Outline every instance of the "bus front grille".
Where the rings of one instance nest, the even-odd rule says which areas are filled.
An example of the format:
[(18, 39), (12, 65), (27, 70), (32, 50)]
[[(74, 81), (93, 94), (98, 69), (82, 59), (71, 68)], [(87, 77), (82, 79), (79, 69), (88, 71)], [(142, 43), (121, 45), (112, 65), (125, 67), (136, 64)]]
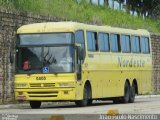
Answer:
[(31, 83), (30, 86), (32, 88), (51, 88), (55, 86), (55, 83)]
[(58, 91), (53, 91), (55, 92), (28, 92), (29, 97), (57, 97), (58, 95)]

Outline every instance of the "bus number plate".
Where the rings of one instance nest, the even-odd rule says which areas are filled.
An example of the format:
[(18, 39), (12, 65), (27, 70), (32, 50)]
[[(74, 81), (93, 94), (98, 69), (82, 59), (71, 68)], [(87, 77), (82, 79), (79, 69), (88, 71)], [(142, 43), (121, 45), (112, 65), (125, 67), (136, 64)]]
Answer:
[(42, 76), (43, 77), (36, 77), (36, 80), (46, 80), (46, 77)]

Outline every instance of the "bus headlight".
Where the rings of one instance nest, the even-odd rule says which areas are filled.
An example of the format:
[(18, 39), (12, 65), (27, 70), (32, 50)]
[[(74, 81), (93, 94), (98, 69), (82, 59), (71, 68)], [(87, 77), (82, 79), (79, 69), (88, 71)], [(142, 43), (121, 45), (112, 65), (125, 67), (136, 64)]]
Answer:
[(59, 86), (62, 87), (74, 87), (74, 84), (72, 83), (59, 83)]
[(16, 88), (26, 88), (27, 86), (27, 84), (25, 83), (18, 83), (20, 84), (16, 84), (15, 87)]

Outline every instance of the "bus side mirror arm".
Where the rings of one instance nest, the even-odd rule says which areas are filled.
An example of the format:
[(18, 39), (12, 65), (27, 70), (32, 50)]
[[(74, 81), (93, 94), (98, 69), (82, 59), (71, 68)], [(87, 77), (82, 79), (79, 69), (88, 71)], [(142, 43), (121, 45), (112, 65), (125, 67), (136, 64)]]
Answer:
[(76, 71), (77, 75), (77, 80), (81, 80), (81, 64), (77, 64), (76, 69), (77, 67)]

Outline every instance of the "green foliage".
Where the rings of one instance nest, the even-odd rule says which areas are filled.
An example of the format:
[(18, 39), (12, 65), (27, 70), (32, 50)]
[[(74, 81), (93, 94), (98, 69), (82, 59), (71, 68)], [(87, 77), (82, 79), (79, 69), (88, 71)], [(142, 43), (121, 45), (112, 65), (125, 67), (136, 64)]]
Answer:
[(152, 32), (160, 32), (159, 22), (154, 21), (150, 19), (144, 19), (141, 17), (135, 17), (121, 11), (115, 11), (108, 8), (106, 8), (102, 6), (91, 5), (84, 2), (80, 3), (79, 4), (74, 1), (76, 0), (0, 0), (0, 7), (16, 10), (20, 11), (29, 12), (36, 14), (48, 15), (66, 19), (66, 20), (79, 21), (77, 22), (91, 23), (102, 24), (119, 27), (137, 29), (146, 29)]

